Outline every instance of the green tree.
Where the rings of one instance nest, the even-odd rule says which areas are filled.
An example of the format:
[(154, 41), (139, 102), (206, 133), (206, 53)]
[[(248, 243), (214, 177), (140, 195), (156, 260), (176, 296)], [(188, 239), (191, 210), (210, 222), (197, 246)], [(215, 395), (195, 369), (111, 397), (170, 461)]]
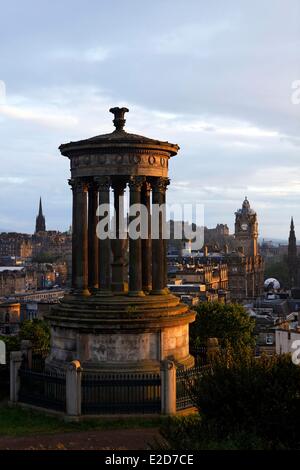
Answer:
[(222, 348), (229, 346), (236, 349), (247, 347), (254, 347), (255, 343), (254, 330), (255, 322), (247, 313), (244, 307), (238, 304), (223, 304), (216, 302), (202, 302), (196, 309), (196, 320), (190, 327), (190, 331), (191, 345), (196, 347), (207, 343), (207, 338), (217, 337)]
[(33, 350), (40, 350), (40, 349), (44, 350), (50, 348), (50, 329), (49, 325), (46, 321), (38, 319), (34, 319), (32, 320), (25, 320), (22, 324), (20, 329), (19, 336), (20, 340), (30, 340), (32, 343)]

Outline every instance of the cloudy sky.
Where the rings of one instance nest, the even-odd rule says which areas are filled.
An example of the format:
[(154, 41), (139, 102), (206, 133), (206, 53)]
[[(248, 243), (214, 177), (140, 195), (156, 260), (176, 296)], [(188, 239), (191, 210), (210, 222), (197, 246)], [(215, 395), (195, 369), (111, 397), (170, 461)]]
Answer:
[(65, 230), (71, 222), (71, 193), (67, 183), (69, 172), (68, 160), (60, 156), (57, 148), (62, 143), (112, 131), (112, 116), (107, 110), (112, 106), (127, 106), (131, 111), (127, 116), (127, 130), (180, 144), (180, 153), (171, 163), (172, 184), (168, 192), (169, 202), (195, 202), (204, 204), (205, 224), (210, 227), (226, 222), (233, 229), (234, 211), (240, 206), (245, 194), (258, 212), (260, 235), (266, 237), (287, 238), (290, 218), (293, 214), (300, 239), (300, 104), (292, 104), (293, 82), (300, 79), (300, 4), (298, 0), (209, 0), (152, 0), (148, 2), (141, 0), (49, 0), (1, 1), (0, 34), (0, 149), (1, 156), (0, 189), (0, 230), (32, 232), (40, 194), (43, 199), (47, 228)]

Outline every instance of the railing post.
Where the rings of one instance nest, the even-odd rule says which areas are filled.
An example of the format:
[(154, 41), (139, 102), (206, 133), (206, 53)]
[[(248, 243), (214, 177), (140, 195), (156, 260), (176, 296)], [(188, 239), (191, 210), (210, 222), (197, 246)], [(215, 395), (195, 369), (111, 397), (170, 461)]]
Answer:
[(220, 350), (218, 339), (219, 338), (208, 338), (207, 341), (207, 357), (208, 363), (211, 363), (216, 357), (219, 354)]
[(81, 415), (81, 384), (82, 370), (80, 362), (78, 360), (74, 360), (68, 365), (66, 373), (66, 412), (69, 417), (77, 417)]
[(161, 362), (161, 413), (168, 415), (176, 414), (176, 368), (175, 363), (169, 360), (165, 360)]
[(21, 340), (20, 347), (21, 352), (26, 359), (27, 364), (29, 369), (33, 368), (32, 367), (32, 342), (29, 340)]
[(21, 351), (14, 351), (10, 353), (10, 402), (14, 403), (18, 402), (18, 399), (20, 387), (20, 381), (19, 372), (22, 362), (23, 356)]

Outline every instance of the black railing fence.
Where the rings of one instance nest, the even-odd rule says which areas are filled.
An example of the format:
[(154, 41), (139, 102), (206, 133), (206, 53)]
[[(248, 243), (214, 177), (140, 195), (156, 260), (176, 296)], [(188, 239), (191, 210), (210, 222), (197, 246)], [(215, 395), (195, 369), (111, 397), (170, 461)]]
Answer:
[(37, 372), (42, 372), (45, 368), (45, 360), (46, 358), (49, 354), (50, 350), (48, 349), (35, 349), (31, 350), (30, 354), (27, 352), (23, 352), (23, 358), (22, 367), (27, 369), (31, 369)]
[(49, 349), (36, 349), (32, 351), (31, 368), (36, 371), (43, 371), (45, 366), (45, 360), (46, 358), (49, 354)]
[(54, 371), (48, 372), (44, 370), (42, 371), (38, 371), (22, 366), (19, 371), (20, 382), (19, 401), (33, 405), (42, 407), (55, 409), (61, 411), (65, 411), (66, 407), (66, 378), (63, 372)]
[(196, 406), (195, 405), (193, 397), (192, 389), (196, 382), (201, 376), (206, 369), (209, 368), (209, 365), (204, 366), (196, 366), (192, 368), (188, 369), (176, 369), (176, 407), (177, 411), (189, 408)]
[(190, 354), (194, 356), (195, 360), (195, 365), (198, 366), (203, 366), (207, 364), (208, 363), (207, 348), (206, 346), (200, 346), (196, 347), (194, 346), (190, 346)]
[(159, 413), (161, 408), (161, 380), (159, 374), (136, 373), (120, 374), (115, 374), (103, 373), (99, 374), (84, 373), (82, 379), (82, 414), (116, 414), (153, 413)]
[[(84, 370), (80, 373), (81, 381), (81, 411), (82, 415), (113, 414), (134, 414), (161, 413), (161, 377), (159, 373), (110, 373), (106, 372), (94, 373)], [(66, 412), (66, 373), (62, 371), (50, 371), (45, 368), (45, 359), (50, 351), (46, 350), (34, 350), (30, 357), (25, 355), (19, 371), (20, 382), (19, 401), (25, 403), (46, 408), (50, 408)], [(191, 387), (209, 365), (207, 359), (207, 352), (205, 347), (190, 350), (195, 357), (195, 367), (188, 369), (176, 368), (176, 407), (178, 411), (194, 406)]]

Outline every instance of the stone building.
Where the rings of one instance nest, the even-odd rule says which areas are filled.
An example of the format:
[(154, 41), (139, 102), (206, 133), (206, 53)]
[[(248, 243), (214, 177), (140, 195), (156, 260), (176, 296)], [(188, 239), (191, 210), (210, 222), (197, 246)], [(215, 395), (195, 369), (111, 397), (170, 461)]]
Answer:
[(30, 268), (10, 267), (0, 267), (0, 296), (4, 297), (11, 296), (18, 293), (22, 293), (28, 290), (33, 290), (37, 289), (37, 278), (35, 270)]
[(5, 334), (5, 335), (18, 333), (21, 320), (20, 317), (20, 303), (14, 302), (2, 301), (0, 304), (0, 334)]
[(37, 280), (37, 288), (40, 289), (52, 288), (54, 286), (61, 287), (65, 287), (67, 283), (68, 277), (68, 268), (66, 262), (60, 262), (56, 263), (34, 263), (30, 264), (30, 268), (35, 271)]
[(12, 232), (10, 233), (0, 233), (0, 258), (15, 258), (13, 259), (19, 258), (24, 259), (32, 257), (32, 243), (31, 236), (26, 234)]
[(45, 255), (51, 259), (55, 260), (58, 259), (68, 261), (69, 258), (71, 258), (72, 244), (72, 237), (69, 232), (49, 231), (35, 233), (32, 238), (33, 242), (33, 257), (36, 258)]
[(229, 228), (227, 224), (217, 224), (215, 228), (210, 228), (204, 227), (204, 236), (205, 244), (209, 250), (209, 251), (220, 250), (226, 245), (231, 249), (233, 249), (235, 240), (234, 241), (234, 236), (229, 233)]
[(259, 252), (258, 239), (258, 227), (257, 214), (250, 206), (249, 200), (245, 198), (241, 208), (235, 214), (235, 233), (231, 236), (227, 224), (219, 224), (213, 229), (204, 229), (205, 244), (201, 250), (192, 252), (187, 250), (181, 250), (181, 255), (171, 251), (168, 256), (169, 266), (169, 278), (174, 277), (174, 272), (188, 266), (191, 273), (188, 278), (191, 280), (200, 279), (198, 267), (205, 264), (202, 276), (206, 277), (202, 281), (206, 286), (206, 292), (211, 294), (210, 299), (217, 299), (221, 296), (222, 300), (242, 301), (250, 298), (254, 298), (262, 295), (264, 291), (264, 260)]
[(220, 301), (229, 300), (228, 283), (228, 272), (227, 265), (222, 259), (217, 260), (207, 257), (176, 257), (172, 256), (172, 262), (169, 257), (168, 270), (168, 275), (169, 287), (171, 291), (179, 295), (181, 299), (185, 296), (191, 295), (192, 290), (194, 297), (198, 297), (202, 301)]
[(255, 298), (263, 295), (264, 289), (264, 262), (262, 257), (259, 253), (258, 246), (258, 225), (257, 214), (250, 206), (248, 199), (246, 197), (241, 208), (235, 214), (235, 241), (237, 249), (231, 252), (227, 252), (225, 259), (228, 265), (228, 275), (230, 295), (232, 300), (239, 301), (251, 298)]

